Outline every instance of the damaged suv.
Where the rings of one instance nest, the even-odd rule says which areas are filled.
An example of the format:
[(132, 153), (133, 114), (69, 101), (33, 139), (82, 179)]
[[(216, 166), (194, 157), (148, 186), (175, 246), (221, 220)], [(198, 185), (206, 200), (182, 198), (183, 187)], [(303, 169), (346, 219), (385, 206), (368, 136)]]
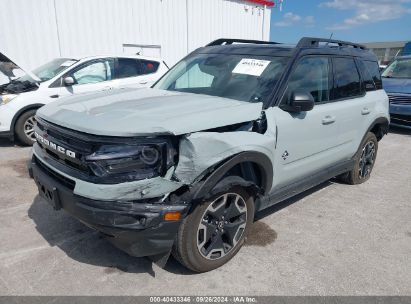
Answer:
[(99, 231), (116, 246), (134, 256), (149, 256), (160, 265), (164, 265), (170, 254), (188, 268), (196, 272), (210, 271), (226, 263), (238, 252), (257, 212), (336, 176), (350, 184), (359, 184), (369, 179), (376, 158), (378, 142), (387, 132), (389, 120), (387, 95), (382, 88), (377, 59), (370, 51), (359, 45), (346, 42), (314, 38), (304, 38), (295, 46), (258, 41), (220, 39), (194, 51), (176, 65), (150, 89), (124, 89), (67, 98), (41, 108), (37, 113), (36, 139), (30, 169), (41, 195), (57, 210), (62, 208), (85, 224)]

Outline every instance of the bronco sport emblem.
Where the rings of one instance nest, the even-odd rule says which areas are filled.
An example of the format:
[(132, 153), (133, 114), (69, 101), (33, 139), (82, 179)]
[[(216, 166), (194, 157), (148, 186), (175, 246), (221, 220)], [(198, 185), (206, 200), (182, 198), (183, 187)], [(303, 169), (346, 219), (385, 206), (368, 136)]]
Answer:
[(39, 142), (62, 154), (64, 154), (72, 158), (74, 158), (76, 157), (76, 153), (72, 151), (58, 145), (52, 142), (35, 132), (35, 136), (38, 142)]

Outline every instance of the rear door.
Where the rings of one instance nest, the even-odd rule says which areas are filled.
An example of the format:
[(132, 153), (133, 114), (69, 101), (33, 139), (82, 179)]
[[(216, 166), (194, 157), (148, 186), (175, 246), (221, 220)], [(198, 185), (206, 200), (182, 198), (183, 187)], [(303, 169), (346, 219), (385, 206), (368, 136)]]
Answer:
[(355, 153), (367, 129), (370, 125), (369, 119), (373, 113), (375, 104), (374, 99), (370, 94), (366, 94), (366, 86), (370, 85), (362, 82), (362, 76), (359, 70), (359, 62), (352, 57), (335, 57), (333, 60), (334, 84), (331, 95), (335, 107), (339, 114), (339, 134), (341, 145), (340, 150), (346, 160), (351, 158)]
[(282, 103), (287, 104), (290, 100), (291, 94), (295, 91), (301, 91), (309, 93), (314, 97), (315, 105), (311, 111), (295, 113), (291, 113), (276, 107), (267, 110), (267, 117), (272, 117), (277, 128), (277, 142), (274, 169), (274, 186), (272, 190), (276, 190), (320, 171), (339, 161), (342, 156), (338, 153), (339, 145), (338, 130), (339, 114), (334, 105), (330, 100), (330, 90), (332, 82), (331, 62), (328, 56), (307, 56), (299, 60), (289, 77), (288, 84)]

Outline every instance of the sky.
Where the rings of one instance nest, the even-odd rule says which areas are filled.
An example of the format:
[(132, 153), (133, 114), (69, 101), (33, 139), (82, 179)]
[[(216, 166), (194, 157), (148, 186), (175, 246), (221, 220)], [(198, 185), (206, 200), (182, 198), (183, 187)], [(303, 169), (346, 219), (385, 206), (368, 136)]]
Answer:
[(271, 41), (287, 43), (296, 43), (303, 36), (329, 38), (333, 32), (333, 39), (344, 40), (361, 43), (370, 42), (395, 41), (411, 41), (411, 0), (309, 0), (305, 1), (301, 0), (283, 0), (282, 11), (280, 11), (278, 2), (281, 0), (276, 0), (276, 6), (272, 9), (271, 16)]

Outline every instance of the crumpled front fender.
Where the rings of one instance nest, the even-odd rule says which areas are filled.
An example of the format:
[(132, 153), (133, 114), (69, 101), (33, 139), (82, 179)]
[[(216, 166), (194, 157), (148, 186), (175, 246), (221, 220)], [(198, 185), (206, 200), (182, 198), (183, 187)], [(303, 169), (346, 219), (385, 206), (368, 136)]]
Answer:
[(252, 151), (261, 153), (265, 155), (270, 159), (273, 159), (273, 154), (275, 150), (275, 137), (268, 134), (260, 134), (255, 132), (240, 131), (236, 132), (226, 132), (222, 133), (214, 132), (202, 132), (194, 133), (183, 138), (180, 144), (180, 154), (179, 161), (174, 174), (179, 180), (185, 184), (191, 184), (197, 180), (201, 179), (208, 171), (208, 169), (213, 167), (225, 160), (241, 152)]

